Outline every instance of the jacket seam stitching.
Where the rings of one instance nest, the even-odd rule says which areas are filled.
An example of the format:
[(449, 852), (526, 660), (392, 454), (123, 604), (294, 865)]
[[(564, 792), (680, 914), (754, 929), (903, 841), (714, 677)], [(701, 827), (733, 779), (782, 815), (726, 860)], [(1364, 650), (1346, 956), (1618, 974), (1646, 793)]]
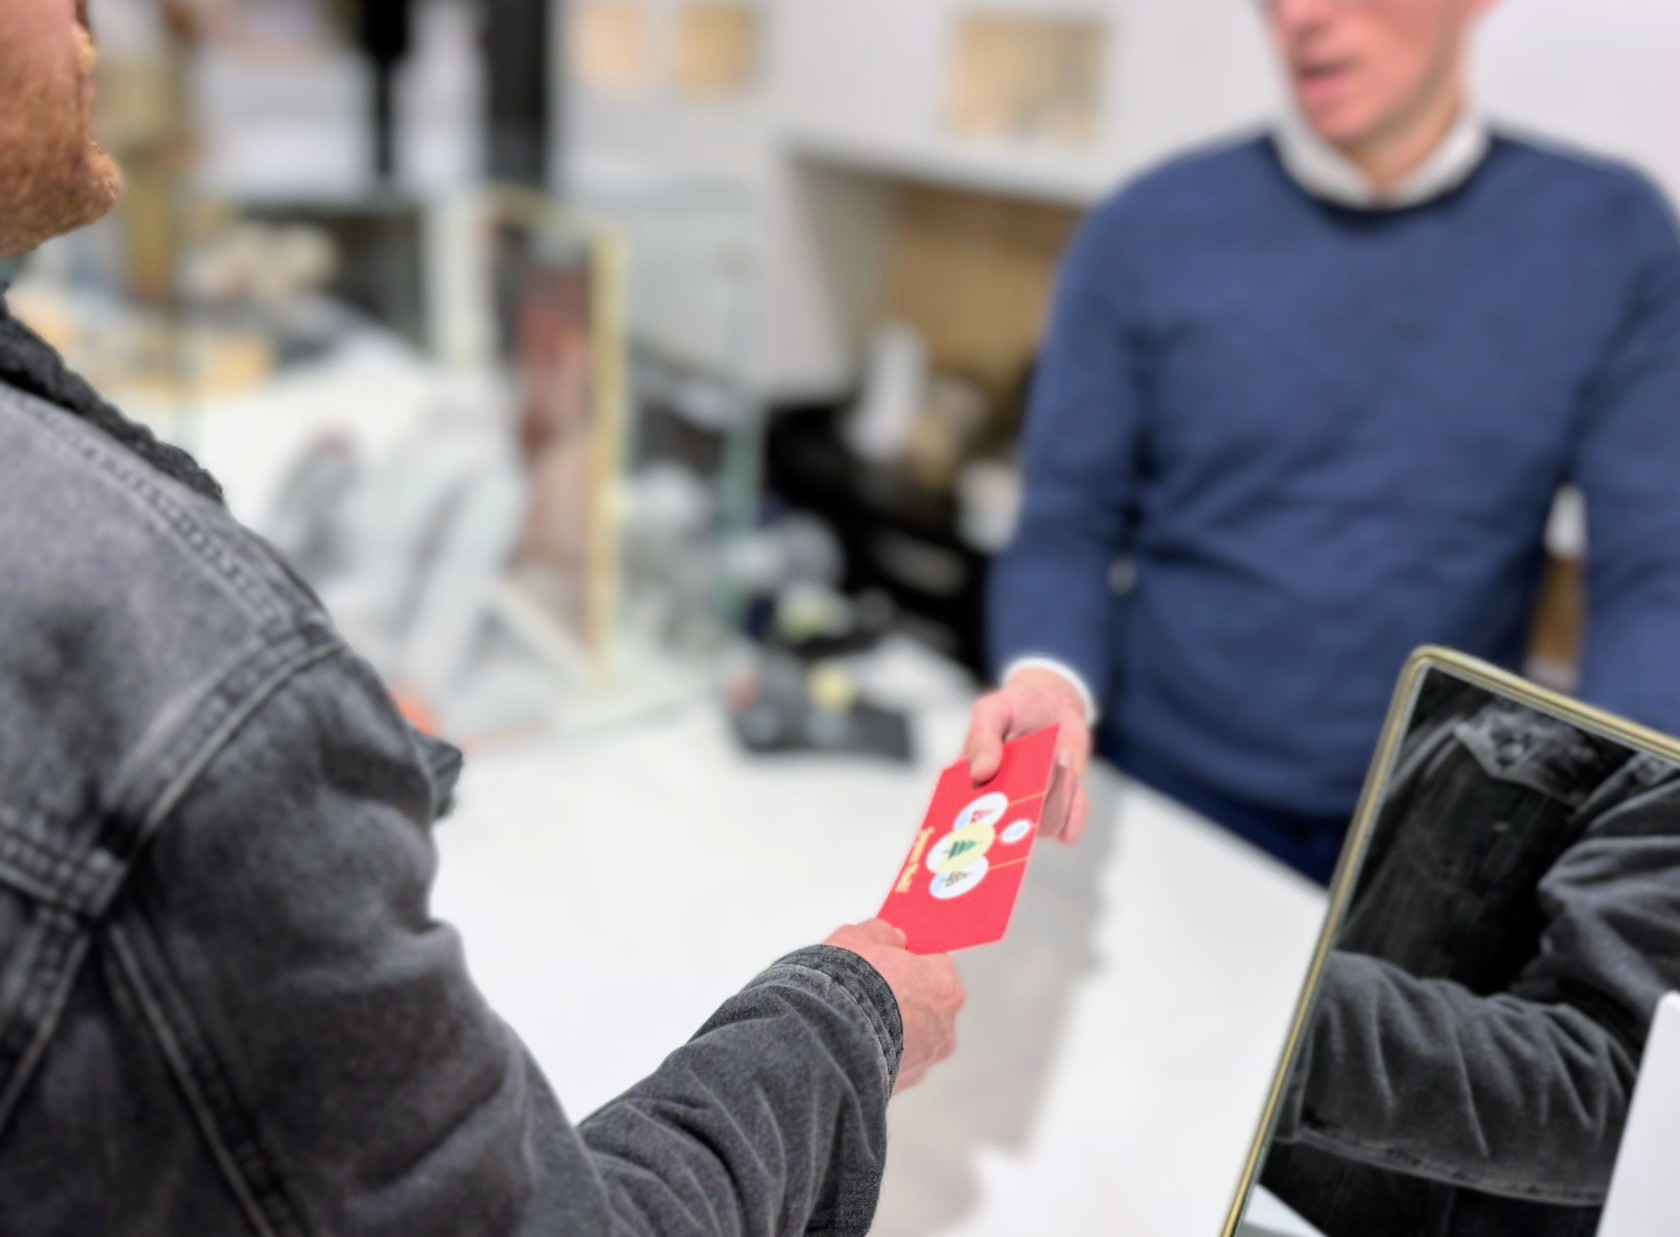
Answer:
[[(276, 1207), (289, 1211), (289, 1206), (274, 1190), (249, 1180), (244, 1164), (256, 1161), (273, 1173), (266, 1156), (250, 1139), (228, 1134), (218, 1104), (207, 1095), (201, 1073), (188, 1058), (187, 1048), (163, 1003), (162, 994), (150, 983), (144, 967), (124, 928), (112, 923), (107, 931), (113, 951), (161, 1050), (216, 1163), (255, 1232), (262, 1237), (276, 1237), (301, 1231), (290, 1216), (272, 1217), (260, 1194), (269, 1198)], [(241, 1156), (231, 1143), (242, 1142), (249, 1152)]]
[(136, 456), (133, 468), (117, 452), (122, 448), (113, 442), (112, 449), (61, 422), (62, 411), (49, 403), (0, 383), (0, 393), (29, 417), (51, 440), (99, 470), (124, 491), (135, 497), (181, 539), (213, 577), (232, 589), (247, 610), (265, 626), (280, 621), (284, 612), (278, 601), (225, 548), (217, 544), (207, 530), (189, 511), (142, 471), (145, 466)]
[[(132, 871), (133, 861), (167, 816), (196, 783), (224, 747), (270, 700), (306, 669), (337, 654), (341, 647), (332, 639), (309, 644), (266, 667), (264, 654), (260, 653), (233, 671), (189, 724), (171, 741), (158, 761), (161, 783), (137, 814), (141, 824), (127, 835), (127, 851), (89, 894), (95, 910), (103, 912), (114, 901)], [(252, 672), (253, 681), (247, 690), (237, 691), (242, 673)]]
[(1307, 1119), (1301, 1125), (1300, 1140), (1320, 1151), (1344, 1154), (1352, 1147), (1360, 1154), (1378, 1159), (1383, 1167), (1426, 1176), (1451, 1186), (1507, 1195), (1520, 1200), (1575, 1206), (1602, 1205), (1606, 1191), (1521, 1185), (1446, 1167), (1427, 1158), (1365, 1140), (1317, 1120)]
[(82, 861), (22, 832), (13, 816), (0, 809), (0, 884), (10, 884), (24, 894), (41, 902), (74, 913), (82, 913), (85, 909), (76, 895), (84, 877), (78, 869)]
[[(137, 828), (103, 833), (80, 854), (23, 831), (25, 819), (54, 820), (47, 813), (27, 818), (0, 804), (0, 886), (8, 886), (36, 902), (91, 920), (107, 908), (126, 879), (132, 859), (156, 827), (156, 821), (187, 790), (227, 737), (291, 678), (318, 661), (334, 655), (340, 647), (324, 627), (315, 632), (301, 627), (288, 642), (265, 641), (257, 652), (235, 662), (194, 711), (189, 721), (166, 740), (148, 768), (152, 791), (132, 814), (142, 822)], [(107, 815), (119, 819), (130, 794), (120, 789), (112, 796), (117, 806)]]
[[(0, 1096), (0, 1131), (5, 1128), (16, 1105), (53, 1038), (73, 984), (81, 972), (88, 950), (88, 936), (74, 918), (57, 910), (48, 912), (48, 931), (56, 930), (59, 938), (35, 958), (30, 984), (4, 1033), (7, 1041), (16, 1033), (20, 1039), (28, 1034), (31, 1022), (36, 1024), (30, 1041), (18, 1054)], [(6, 1054), (4, 1041), (0, 1041), (0, 1063)]]

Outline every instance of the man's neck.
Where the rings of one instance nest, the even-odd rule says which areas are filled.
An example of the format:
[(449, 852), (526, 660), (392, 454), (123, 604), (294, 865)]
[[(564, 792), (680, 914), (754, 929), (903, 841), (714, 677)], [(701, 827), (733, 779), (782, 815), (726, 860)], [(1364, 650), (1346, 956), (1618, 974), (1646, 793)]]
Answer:
[(1463, 90), (1456, 87), (1429, 103), (1414, 117), (1361, 143), (1339, 148), (1342, 154), (1363, 173), (1380, 196), (1388, 196), (1420, 170), (1453, 131), (1467, 108)]

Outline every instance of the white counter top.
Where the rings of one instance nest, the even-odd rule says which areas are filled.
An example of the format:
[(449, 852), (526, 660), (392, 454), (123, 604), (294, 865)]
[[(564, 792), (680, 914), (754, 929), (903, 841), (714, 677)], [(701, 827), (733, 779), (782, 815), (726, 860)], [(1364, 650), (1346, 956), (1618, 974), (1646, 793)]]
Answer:
[[(1080, 850), (1042, 849), (1006, 943), (958, 956), (971, 993), (957, 1059), (893, 1106), (890, 1163), (878, 1235), (1088, 1233), (1207, 1237), (1217, 1232), (1258, 1114), (1324, 908), (1320, 891), (1162, 798), (1102, 777), (1092, 834)], [(459, 814), (442, 827), (438, 911), (462, 927), (473, 971), (498, 1008), (525, 1037), (574, 1116), (581, 1116), (649, 1071), (742, 982), (782, 953), (876, 911), (926, 806), (935, 768), (957, 750), (965, 718), (959, 701), (923, 722), (924, 765), (915, 769), (814, 759), (756, 762), (737, 753), (716, 715), (700, 707), (652, 728), (481, 761), (466, 777)]]

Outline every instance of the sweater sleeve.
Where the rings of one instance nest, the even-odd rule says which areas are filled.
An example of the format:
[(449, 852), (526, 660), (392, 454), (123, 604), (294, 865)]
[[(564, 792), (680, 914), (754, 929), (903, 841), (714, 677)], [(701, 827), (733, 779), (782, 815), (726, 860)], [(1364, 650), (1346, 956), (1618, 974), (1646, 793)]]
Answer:
[(1066, 257), (1036, 383), (1024, 442), (1025, 492), (1021, 522), (1013, 544), (994, 566), (989, 588), (989, 620), (994, 669), (1031, 657), (1050, 658), (1068, 667), (1101, 698), (1111, 676), (1116, 598), (1109, 582), (1113, 563), (1125, 551), (1129, 506), (1133, 496), (1140, 433), (1139, 352), (1135, 329), (1134, 286), (1125, 270), (1121, 199), (1093, 215), (1084, 225)]
[(1680, 615), (1680, 238), (1665, 207), (1648, 199), (1628, 231), (1648, 239), (1624, 325), (1589, 391), (1587, 414), (1577, 458), (1577, 478), (1586, 496), (1590, 537), (1588, 556), (1589, 626), (1584, 657), (1583, 692), (1593, 703), (1660, 729), (1680, 734), (1680, 643), (1675, 638)]

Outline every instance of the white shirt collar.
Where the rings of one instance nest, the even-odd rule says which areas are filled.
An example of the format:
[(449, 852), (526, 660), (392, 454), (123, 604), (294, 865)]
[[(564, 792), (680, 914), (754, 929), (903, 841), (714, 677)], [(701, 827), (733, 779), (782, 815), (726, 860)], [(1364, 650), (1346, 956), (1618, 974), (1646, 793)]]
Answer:
[(1383, 194), (1352, 161), (1319, 136), (1293, 109), (1289, 109), (1278, 123), (1275, 134), (1276, 146), (1285, 170), (1308, 193), (1338, 205), (1367, 210), (1402, 209), (1442, 197), (1462, 185), (1481, 165), (1491, 146), (1491, 132), (1483, 115), (1467, 107), (1458, 121), (1424, 163), (1395, 188)]

